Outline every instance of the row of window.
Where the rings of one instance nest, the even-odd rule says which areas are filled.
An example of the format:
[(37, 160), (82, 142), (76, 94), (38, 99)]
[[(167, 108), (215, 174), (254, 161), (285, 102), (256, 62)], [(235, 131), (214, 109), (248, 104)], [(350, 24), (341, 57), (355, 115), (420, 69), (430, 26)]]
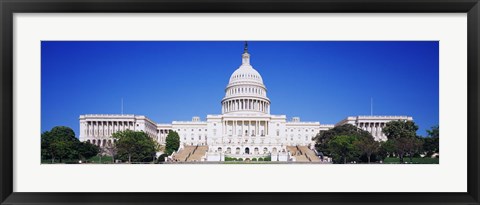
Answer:
[(242, 88), (232, 88), (228, 90), (229, 94), (233, 94), (248, 93), (253, 93), (263, 95), (263, 90), (258, 88), (253, 88), (247, 87), (249, 88), (240, 87)]
[[(181, 129), (177, 129), (179, 133), (181, 130)], [(203, 129), (198, 129), (198, 131), (201, 131)], [(191, 129), (192, 133), (194, 130), (195, 129)], [(187, 131), (187, 129), (184, 129), (184, 131)], [(204, 129), (204, 131), (207, 131), (207, 129)]]
[[(187, 135), (185, 133), (184, 135), (184, 141), (188, 140), (187, 139)], [(198, 140), (202, 140), (202, 136), (200, 134), (198, 137)], [(194, 135), (192, 134), (190, 139), (193, 141), (194, 139)], [(205, 140), (207, 140), (207, 136), (205, 134), (204, 139)]]
[(239, 74), (232, 77), (235, 79), (242, 77), (242, 78), (245, 77), (250, 78), (259, 79), (259, 76), (251, 74)]

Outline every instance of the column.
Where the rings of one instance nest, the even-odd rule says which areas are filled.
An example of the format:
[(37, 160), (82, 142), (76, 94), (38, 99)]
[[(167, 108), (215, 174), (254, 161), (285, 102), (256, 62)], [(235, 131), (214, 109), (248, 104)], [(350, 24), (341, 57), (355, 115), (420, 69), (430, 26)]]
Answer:
[(372, 123), (372, 137), (373, 135), (375, 139), (376, 137), (375, 138), (376, 135), (376, 123)]
[(97, 127), (97, 123), (98, 122), (94, 121), (92, 123), (92, 131), (93, 133), (92, 134), (95, 138), (97, 135), (97, 129), (96, 125)]
[(99, 130), (98, 128), (99, 132), (98, 130), (98, 134), (101, 138), (103, 136), (103, 132), (102, 125), (103, 124), (102, 121), (99, 121), (98, 126)]
[(86, 134), (85, 134), (88, 138), (90, 134), (88, 133), (90, 133), (89, 129), (89, 125), (88, 121), (86, 122), (85, 123), (86, 127), (85, 125), (86, 129)]
[(267, 121), (265, 121), (265, 127), (266, 131), (265, 132), (265, 136), (268, 136), (269, 128), (269, 122)]
[(268, 121), (264, 122), (268, 125), (266, 125), (267, 127), (267, 133), (266, 135), (267, 137), (270, 131), (270, 123)]

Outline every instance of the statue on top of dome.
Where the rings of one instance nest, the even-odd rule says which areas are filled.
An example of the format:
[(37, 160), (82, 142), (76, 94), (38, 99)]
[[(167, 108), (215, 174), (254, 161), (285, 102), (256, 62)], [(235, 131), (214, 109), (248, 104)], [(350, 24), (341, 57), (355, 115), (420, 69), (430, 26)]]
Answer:
[(248, 43), (249, 42), (245, 41), (244, 49), (244, 53), (248, 53)]

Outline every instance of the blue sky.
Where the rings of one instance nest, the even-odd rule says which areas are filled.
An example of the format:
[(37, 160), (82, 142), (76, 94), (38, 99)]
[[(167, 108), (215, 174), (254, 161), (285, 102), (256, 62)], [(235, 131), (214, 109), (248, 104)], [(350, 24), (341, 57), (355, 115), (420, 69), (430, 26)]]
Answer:
[[(78, 119), (80, 114), (121, 114), (121, 101), (123, 97), (125, 114), (145, 115), (158, 123), (169, 123), (175, 120), (191, 120), (191, 116), (200, 116), (204, 121), (207, 114), (221, 114), (221, 99), (231, 74), (240, 66), (244, 43), (240, 41), (183, 41), (179, 42), (169, 41), (102, 42), (98, 41), (43, 41), (42, 45), (41, 102), (41, 126), (42, 132), (59, 125), (71, 127), (78, 137), (79, 123)], [(318, 121), (323, 124), (334, 124), (348, 116), (363, 115), (370, 115), (370, 102), (373, 97), (373, 115), (411, 115), (420, 128), (417, 134), (426, 135), (425, 130), (439, 123), (439, 43), (435, 41), (396, 42), (308, 41), (251, 41), (248, 46), (252, 65), (261, 75), (268, 90), (267, 95), (271, 101), (271, 114), (286, 114), (289, 120), (296, 115), (303, 121)]]

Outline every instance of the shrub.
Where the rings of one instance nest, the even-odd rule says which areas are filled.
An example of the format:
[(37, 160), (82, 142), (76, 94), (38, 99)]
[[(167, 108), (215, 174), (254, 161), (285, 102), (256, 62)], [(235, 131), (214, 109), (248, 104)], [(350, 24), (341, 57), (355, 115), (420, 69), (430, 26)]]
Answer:
[(168, 155), (166, 154), (161, 154), (157, 159), (157, 163), (161, 163), (165, 162), (166, 157), (168, 157)]
[(252, 158), (251, 161), (257, 161), (257, 158)]
[(258, 161), (264, 161), (264, 158), (258, 158)]

